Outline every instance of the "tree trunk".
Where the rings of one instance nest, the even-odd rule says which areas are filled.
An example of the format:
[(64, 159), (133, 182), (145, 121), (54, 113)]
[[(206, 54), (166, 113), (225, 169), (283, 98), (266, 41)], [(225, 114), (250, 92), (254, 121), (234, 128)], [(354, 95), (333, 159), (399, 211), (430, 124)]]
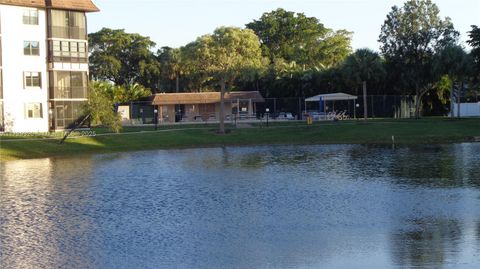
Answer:
[(177, 73), (176, 78), (176, 93), (179, 93), (179, 76)]
[(422, 100), (423, 96), (427, 93), (430, 88), (430, 86), (428, 86), (423, 89), (417, 89), (415, 99), (416, 97), (415, 112), (415, 117), (416, 119), (420, 119), (420, 111), (422, 104)]
[(225, 134), (225, 128), (224, 119), (225, 109), (224, 98), (226, 85), (225, 80), (223, 77), (220, 82), (221, 90), (220, 98), (220, 102), (219, 123), (219, 134)]
[(418, 93), (415, 97), (416, 101), (415, 99), (416, 102), (415, 107), (415, 119), (420, 119), (420, 110), (421, 98), (419, 94)]

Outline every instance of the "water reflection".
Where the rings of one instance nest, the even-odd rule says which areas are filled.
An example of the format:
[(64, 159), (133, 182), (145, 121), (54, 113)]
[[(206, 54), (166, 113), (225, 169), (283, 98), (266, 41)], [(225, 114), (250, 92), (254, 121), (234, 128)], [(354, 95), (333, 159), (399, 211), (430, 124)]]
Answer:
[[(92, 249), (88, 244), (88, 238), (92, 220), (86, 215), (81, 213), (82, 208), (87, 201), (76, 195), (87, 190), (85, 176), (91, 168), (88, 159), (79, 159), (76, 166), (70, 161), (47, 159), (2, 163), (0, 186), (0, 244), (0, 268), (60, 268), (64, 267), (87, 268), (89, 263), (85, 261), (91, 256)], [(79, 174), (79, 170), (84, 173)]]
[(479, 250), (480, 248), (480, 219), (477, 224), (477, 237), (476, 235), (479, 245)]
[(448, 145), (403, 147), (393, 150), (389, 147), (350, 145), (249, 147), (158, 151), (97, 155), (82, 158), (23, 161), (0, 164), (0, 268), (327, 268), (349, 268), (436, 267), (468, 268), (480, 266), (480, 197), (478, 169), (480, 144)]
[(480, 188), (480, 166), (477, 164), (480, 163), (480, 153), (465, 144), (458, 144), (456, 145), (417, 146), (400, 149), (398, 153), (392, 156), (392, 162), (389, 168), (390, 174), (395, 178), (406, 184), (425, 185), (444, 187), (475, 186)]
[(457, 255), (460, 250), (459, 245), (461, 241), (463, 228), (461, 224), (458, 220), (440, 219), (417, 219), (411, 221), (405, 230), (400, 233), (394, 233), (392, 237), (392, 254), (394, 263), (406, 268), (421, 267), (441, 268), (450, 263), (454, 264), (457, 259)]

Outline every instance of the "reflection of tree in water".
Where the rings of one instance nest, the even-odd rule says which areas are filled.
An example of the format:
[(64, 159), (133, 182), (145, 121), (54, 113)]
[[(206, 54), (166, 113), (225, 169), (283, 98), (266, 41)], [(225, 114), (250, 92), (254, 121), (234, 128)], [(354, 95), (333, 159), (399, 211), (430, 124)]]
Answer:
[[(446, 186), (456, 185), (455, 178), (455, 156), (451, 154), (451, 150), (442, 146), (411, 146), (393, 149), (389, 146), (367, 145), (363, 147), (355, 147), (346, 152), (349, 156), (352, 169), (360, 176), (367, 179), (384, 178), (386, 177), (394, 183), (420, 185), (428, 185), (432, 184)], [(437, 180), (442, 178), (442, 181)]]
[(480, 246), (480, 221), (478, 221), (477, 226), (477, 240)]
[(271, 148), (261, 148), (254, 150), (249, 149), (245, 154), (237, 154), (240, 152), (235, 152), (236, 149), (230, 148), (222, 148), (222, 165), (229, 167), (244, 168), (250, 169), (255, 168), (263, 168), (269, 165), (287, 165), (305, 164), (319, 158), (316, 153), (304, 148), (297, 148), (294, 150), (279, 150), (279, 148), (273, 147)]
[[(388, 169), (389, 174), (400, 184), (423, 185), (442, 187), (450, 187), (473, 186), (480, 187), (480, 180), (478, 176), (480, 169), (478, 165), (474, 165), (476, 156), (475, 154), (471, 155), (469, 147), (465, 149), (462, 145), (421, 145), (419, 146), (412, 146), (396, 150), (396, 154), (391, 155), (392, 161)], [(471, 147), (475, 147), (472, 143)]]
[(283, 154), (277, 154), (273, 155), (261, 153), (252, 154), (243, 156), (240, 160), (240, 165), (246, 167), (262, 167), (266, 165), (272, 165), (270, 164), (279, 165), (290, 165), (303, 164), (307, 163), (316, 158), (315, 154), (311, 152), (305, 151), (299, 152), (291, 152), (287, 154), (281, 153)]
[(411, 267), (418, 267), (422, 268), (426, 266), (435, 266), (432, 268), (439, 268), (450, 259), (454, 258), (459, 249), (459, 240), (462, 235), (461, 225), (455, 220), (437, 219), (439, 220), (412, 220), (414, 227), (405, 231), (393, 235), (391, 242), (392, 259), (395, 264), (410, 268)]

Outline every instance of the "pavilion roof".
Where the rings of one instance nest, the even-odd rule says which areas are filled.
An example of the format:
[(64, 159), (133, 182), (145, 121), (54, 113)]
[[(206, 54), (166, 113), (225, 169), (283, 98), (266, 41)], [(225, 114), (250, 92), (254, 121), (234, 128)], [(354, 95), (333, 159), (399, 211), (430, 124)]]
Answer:
[[(152, 105), (163, 105), (186, 104), (205, 104), (220, 103), (220, 92), (200, 92), (196, 93), (161, 93), (153, 95)], [(230, 102), (238, 100), (251, 100), (254, 102), (264, 102), (264, 99), (258, 91), (246, 91), (242, 92), (238, 91), (239, 92), (231, 92), (225, 93), (225, 100)]]

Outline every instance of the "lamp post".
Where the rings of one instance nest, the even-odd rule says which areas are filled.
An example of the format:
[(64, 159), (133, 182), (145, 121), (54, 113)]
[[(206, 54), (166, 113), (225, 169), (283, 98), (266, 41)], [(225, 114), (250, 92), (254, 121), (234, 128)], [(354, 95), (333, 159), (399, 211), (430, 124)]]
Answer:
[(267, 128), (269, 124), (269, 108), (266, 108), (267, 120)]
[(155, 107), (154, 112), (154, 116), (155, 130), (159, 129), (158, 128), (158, 111)]

